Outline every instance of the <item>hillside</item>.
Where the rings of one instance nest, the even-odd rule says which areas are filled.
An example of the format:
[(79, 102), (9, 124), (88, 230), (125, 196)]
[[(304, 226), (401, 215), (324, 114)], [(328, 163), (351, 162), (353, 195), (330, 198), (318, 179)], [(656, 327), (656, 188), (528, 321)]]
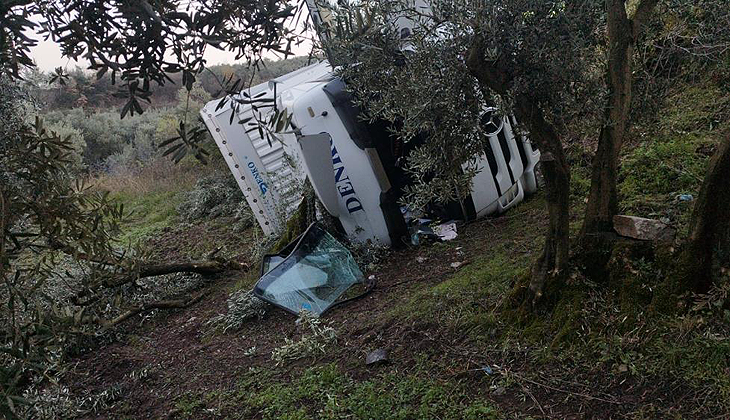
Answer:
[[(374, 275), (378, 284), (370, 295), (337, 308), (323, 318), (322, 325), (334, 328), (335, 340), (297, 325), (294, 316), (270, 307), (262, 317), (228, 319), (236, 327), (220, 328), (210, 322), (248, 304), (241, 296), (257, 279), (262, 233), (248, 222), (233, 230), (230, 212), (214, 217), (209, 213), (190, 223), (180, 213), (186, 190), (236, 196), (236, 187), (195, 187), (195, 176), (181, 185), (176, 168), (170, 177), (157, 179), (155, 190), (133, 190), (121, 185), (116, 195), (138, 214), (126, 227), (129, 237), (143, 238), (152, 253), (165, 259), (198, 258), (223, 245), (225, 254), (252, 265), (247, 273), (184, 280), (183, 293), (204, 295), (190, 308), (155, 312), (129, 320), (110, 340), (74, 357), (73, 368), (62, 379), (69, 394), (51, 402), (55, 408), (87, 418), (173, 418), (177, 419), (228, 418), (296, 419), (311, 418), (562, 418), (724, 418), (730, 410), (730, 321), (727, 309), (727, 284), (695, 300), (695, 306), (680, 317), (654, 312), (649, 305), (662, 275), (653, 259), (629, 254), (614, 256), (615, 279), (604, 285), (589, 283), (575, 270), (560, 301), (550, 310), (526, 318), (508, 305), (509, 291), (524, 275), (541, 248), (546, 221), (543, 192), (504, 215), (461, 226), (456, 241), (358, 257), (367, 275)], [(677, 91), (668, 101), (681, 104), (690, 94), (698, 103), (690, 117), (681, 107), (663, 114), (649, 134), (626, 153), (621, 186), (626, 212), (666, 219), (681, 232), (692, 205), (677, 198), (679, 194), (697, 195), (699, 177), (723, 125), (696, 124), (697, 120), (727, 121), (719, 91), (699, 85)], [(571, 200), (577, 206), (570, 225), (577, 231), (581, 207), (587, 190), (587, 180), (577, 177)], [(322, 350), (297, 350), (290, 359), (275, 359), (289, 343), (305, 338)], [(365, 355), (379, 348), (389, 352), (386, 365), (366, 366)], [(229, 183), (227, 169), (220, 168), (214, 178)]]

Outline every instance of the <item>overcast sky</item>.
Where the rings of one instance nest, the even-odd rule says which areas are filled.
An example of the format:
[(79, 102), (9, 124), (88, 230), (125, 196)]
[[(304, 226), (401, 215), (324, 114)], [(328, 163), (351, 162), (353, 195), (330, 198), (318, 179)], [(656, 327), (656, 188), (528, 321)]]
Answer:
[[(52, 70), (60, 66), (71, 70), (78, 66), (86, 70), (88, 65), (87, 61), (78, 62), (62, 57), (59, 46), (51, 40), (45, 41), (41, 39), (36, 47), (31, 50), (31, 55), (40, 70), (47, 72)], [(235, 54), (210, 47), (206, 50), (205, 58), (208, 60), (208, 65), (223, 64), (231, 64), (236, 63)], [(311, 48), (311, 42), (306, 42), (299, 46), (293, 46), (293, 52), (297, 55), (307, 55)], [(280, 57), (274, 54), (264, 55), (271, 59), (279, 59)]]

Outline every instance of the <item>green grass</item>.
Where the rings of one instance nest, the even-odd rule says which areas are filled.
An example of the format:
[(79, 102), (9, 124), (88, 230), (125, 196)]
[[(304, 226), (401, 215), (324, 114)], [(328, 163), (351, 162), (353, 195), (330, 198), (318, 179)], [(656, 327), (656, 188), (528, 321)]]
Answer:
[(394, 319), (402, 319), (433, 323), (452, 331), (463, 331), (468, 335), (477, 336), (487, 332), (495, 326), (496, 320), (494, 310), (495, 304), (509, 289), (510, 282), (516, 279), (524, 271), (524, 265), (517, 261), (512, 260), (505, 254), (497, 250), (478, 257), (451, 277), (434, 286), (419, 290), (412, 295), (406, 304), (395, 307), (389, 315)]
[(176, 208), (182, 198), (178, 192), (168, 191), (161, 191), (142, 194), (116, 193), (111, 197), (124, 204), (125, 212), (132, 212), (122, 225), (123, 233), (119, 239), (125, 243), (130, 242), (134, 243), (159, 231), (174, 224), (178, 215)]
[(628, 214), (646, 217), (669, 219), (682, 233), (689, 220), (693, 202), (683, 202), (676, 199), (679, 194), (690, 194), (697, 198), (710, 156), (723, 133), (728, 128), (730, 112), (730, 95), (724, 90), (710, 83), (680, 88), (675, 94), (668, 97), (658, 117), (658, 122), (647, 128), (635, 127), (636, 134), (647, 131), (641, 143), (626, 150), (621, 166), (619, 189), (622, 211)]
[(185, 395), (177, 400), (176, 405), (181, 416), (191, 416), (198, 410), (209, 408), (221, 415), (234, 411), (229, 418), (261, 418), (266, 420), (341, 419), (482, 419), (486, 420), (503, 418), (497, 409), (487, 402), (467, 396), (468, 392), (457, 384), (439, 382), (414, 374), (406, 374), (396, 370), (376, 375), (367, 380), (357, 381), (331, 363), (293, 374), (291, 379), (273, 379), (271, 371), (251, 370), (242, 377), (234, 390), (227, 392), (216, 391), (195, 397)]

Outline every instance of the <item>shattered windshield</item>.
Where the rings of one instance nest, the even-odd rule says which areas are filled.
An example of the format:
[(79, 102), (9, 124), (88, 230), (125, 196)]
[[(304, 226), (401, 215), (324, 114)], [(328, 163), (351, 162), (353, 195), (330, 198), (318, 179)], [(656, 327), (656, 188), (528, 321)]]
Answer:
[(262, 276), (254, 289), (254, 293), (262, 299), (296, 314), (305, 309), (319, 316), (332, 306), (347, 289), (363, 280), (363, 275), (350, 252), (332, 236), (317, 225), (312, 225), (305, 232), (290, 254), (280, 262), (271, 260), (267, 263), (271, 269)]

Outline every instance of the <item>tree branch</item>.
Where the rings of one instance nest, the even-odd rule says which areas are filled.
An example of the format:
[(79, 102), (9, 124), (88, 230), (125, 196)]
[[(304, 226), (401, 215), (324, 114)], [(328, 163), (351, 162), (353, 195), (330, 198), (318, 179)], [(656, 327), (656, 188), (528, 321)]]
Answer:
[(487, 61), (484, 56), (484, 44), (482, 36), (477, 33), (467, 53), (466, 63), (468, 68), (478, 80), (500, 95), (506, 94), (511, 82), (511, 75), (506, 71), (501, 68), (499, 60), (491, 61)]
[(175, 309), (188, 307), (198, 302), (207, 295), (207, 292), (203, 292), (189, 299), (167, 300), (152, 302), (129, 310), (111, 320), (102, 320), (101, 323), (104, 329), (110, 328), (138, 314), (150, 311), (156, 309)]

